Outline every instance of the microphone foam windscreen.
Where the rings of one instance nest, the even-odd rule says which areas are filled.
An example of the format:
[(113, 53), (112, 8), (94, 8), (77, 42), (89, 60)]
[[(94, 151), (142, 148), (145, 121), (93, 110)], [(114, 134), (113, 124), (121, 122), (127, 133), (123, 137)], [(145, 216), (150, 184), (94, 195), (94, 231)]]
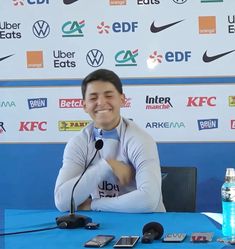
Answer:
[(164, 232), (163, 226), (160, 223), (156, 222), (149, 222), (151, 223), (146, 223), (148, 224), (144, 225), (142, 233), (144, 234), (145, 233), (150, 231), (151, 230), (155, 231), (156, 233), (156, 237), (153, 239), (157, 240), (155, 239), (160, 239), (162, 236)]

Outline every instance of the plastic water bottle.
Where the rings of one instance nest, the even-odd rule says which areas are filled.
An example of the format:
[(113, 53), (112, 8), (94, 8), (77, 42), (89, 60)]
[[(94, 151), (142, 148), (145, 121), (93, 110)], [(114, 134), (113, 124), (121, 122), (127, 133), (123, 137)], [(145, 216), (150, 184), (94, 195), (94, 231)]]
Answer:
[(235, 236), (235, 169), (233, 168), (227, 168), (226, 170), (225, 181), (221, 188), (222, 204), (222, 210), (223, 218), (222, 231), (223, 235), (227, 237)]

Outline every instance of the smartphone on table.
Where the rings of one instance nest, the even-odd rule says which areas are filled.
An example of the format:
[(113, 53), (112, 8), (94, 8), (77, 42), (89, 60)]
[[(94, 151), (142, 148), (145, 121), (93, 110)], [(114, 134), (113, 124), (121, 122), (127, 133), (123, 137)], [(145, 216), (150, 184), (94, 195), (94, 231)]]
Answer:
[(97, 248), (102, 247), (106, 245), (116, 237), (112, 235), (96, 235), (96, 236), (89, 240), (83, 245), (86, 247), (95, 247)]
[(121, 236), (118, 240), (114, 245), (115, 248), (129, 248), (134, 247), (134, 246), (137, 242), (139, 240), (140, 236)]

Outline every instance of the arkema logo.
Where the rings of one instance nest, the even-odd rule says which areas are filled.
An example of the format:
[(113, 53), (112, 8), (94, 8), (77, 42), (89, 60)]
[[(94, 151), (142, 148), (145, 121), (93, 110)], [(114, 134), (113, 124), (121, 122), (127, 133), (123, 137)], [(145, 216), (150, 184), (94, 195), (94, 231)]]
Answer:
[(150, 128), (155, 129), (153, 128), (161, 129), (161, 128), (165, 129), (180, 128), (185, 128), (185, 124), (182, 122), (149, 122), (147, 123), (145, 128)]
[(28, 105), (29, 109), (42, 108), (48, 107), (47, 106), (47, 98), (36, 98), (32, 99), (28, 99)]
[(219, 128), (218, 127), (218, 119), (203, 119), (196, 121), (198, 122), (198, 126), (199, 130), (215, 129)]

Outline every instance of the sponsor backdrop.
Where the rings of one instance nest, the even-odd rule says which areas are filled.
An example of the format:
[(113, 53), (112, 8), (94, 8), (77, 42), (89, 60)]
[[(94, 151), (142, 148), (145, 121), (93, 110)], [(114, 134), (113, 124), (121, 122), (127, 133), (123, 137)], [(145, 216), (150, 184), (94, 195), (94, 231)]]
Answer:
[(234, 42), (235, 30), (235, 2), (231, 0), (107, 0), (100, 1), (67, 0), (12, 0), (0, 2), (0, 38), (1, 42), (0, 61), (0, 153), (1, 188), (0, 206), (10, 208), (53, 208), (53, 190), (56, 177), (62, 162), (62, 156), (65, 143), (91, 121), (89, 116), (84, 113), (80, 87), (81, 79), (96, 68), (107, 68), (113, 70), (122, 78), (126, 99), (125, 105), (122, 109), (122, 115), (135, 121), (156, 140), (162, 165), (177, 166), (197, 166), (198, 173), (197, 211), (221, 211), (220, 190), (226, 167), (235, 167), (234, 149), (235, 145), (235, 72), (234, 68), (235, 48)]

